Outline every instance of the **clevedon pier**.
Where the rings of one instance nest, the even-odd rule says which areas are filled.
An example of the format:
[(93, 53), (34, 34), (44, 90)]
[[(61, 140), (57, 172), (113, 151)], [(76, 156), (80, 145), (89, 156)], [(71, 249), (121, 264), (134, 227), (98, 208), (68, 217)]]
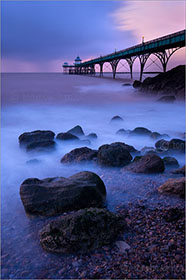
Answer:
[(142, 40), (142, 43), (129, 48), (125, 49), (103, 56), (97, 57), (97, 58), (82, 62), (79, 56), (75, 59), (74, 65), (69, 65), (68, 63), (64, 63), (63, 66), (64, 73), (73, 74), (84, 74), (95, 75), (96, 71), (95, 70), (96, 65), (99, 65), (99, 75), (103, 77), (103, 66), (105, 62), (110, 63), (112, 71), (113, 77), (115, 79), (117, 72), (117, 67), (120, 60), (124, 60), (128, 64), (130, 71), (130, 75), (132, 79), (133, 75), (133, 66), (134, 62), (138, 57), (140, 64), (140, 81), (142, 80), (142, 76), (144, 72), (144, 68), (147, 61), (153, 53), (156, 59), (160, 61), (162, 67), (161, 71), (166, 72), (168, 62), (171, 56), (179, 49), (185, 46), (185, 33), (186, 29), (178, 32), (161, 37), (150, 41), (144, 42)]

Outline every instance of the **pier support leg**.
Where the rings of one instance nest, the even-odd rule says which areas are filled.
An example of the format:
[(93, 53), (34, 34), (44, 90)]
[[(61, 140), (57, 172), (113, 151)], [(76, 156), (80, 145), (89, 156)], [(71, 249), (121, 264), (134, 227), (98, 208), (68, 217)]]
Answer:
[(170, 58), (173, 54), (175, 52), (179, 49), (181, 48), (179, 47), (175, 48), (171, 48), (173, 49), (164, 50), (163, 52), (154, 53), (155, 56), (157, 56), (161, 63), (163, 68), (163, 72), (166, 72), (168, 62)]
[(114, 60), (110, 62), (110, 63), (112, 67), (113, 75), (114, 80), (115, 79), (117, 66), (120, 60), (118, 59), (116, 60)]
[(143, 54), (138, 56), (140, 61), (140, 81), (142, 81), (142, 77), (145, 64), (150, 55), (151, 54)]
[(98, 64), (100, 65), (100, 77), (104, 76), (103, 75), (103, 63)]
[(126, 60), (130, 68), (130, 71), (131, 79), (133, 79), (133, 64), (136, 58), (137, 57), (132, 57), (130, 58), (126, 58)]

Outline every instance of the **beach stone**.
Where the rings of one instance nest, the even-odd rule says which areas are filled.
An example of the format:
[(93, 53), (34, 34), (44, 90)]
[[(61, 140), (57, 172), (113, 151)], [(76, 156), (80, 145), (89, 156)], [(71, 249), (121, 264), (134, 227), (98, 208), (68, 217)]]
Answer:
[(164, 163), (162, 159), (158, 156), (153, 154), (149, 154), (142, 156), (140, 159), (134, 162), (126, 168), (130, 171), (137, 173), (144, 173), (148, 174), (155, 173), (161, 173), (163, 172), (165, 168), (164, 167)]
[(124, 230), (126, 225), (124, 219), (120, 215), (110, 212), (106, 209), (90, 208), (88, 209), (84, 209), (61, 217), (51, 222), (40, 231), (40, 241), (41, 245), (46, 251), (54, 253), (88, 253), (96, 249), (100, 248), (113, 242), (118, 235), (120, 233)]
[(61, 160), (61, 163), (77, 163), (89, 161), (95, 160), (97, 156), (97, 150), (93, 150), (89, 148), (85, 147), (80, 147), (82, 148), (77, 148), (64, 155)]
[(167, 181), (158, 188), (158, 190), (160, 193), (167, 194), (177, 195), (184, 199), (185, 195), (185, 179), (183, 176), (182, 178), (174, 179), (176, 178), (172, 179), (172, 178)]
[(123, 118), (117, 115), (117, 116), (112, 117), (111, 122), (119, 121), (123, 121)]
[(69, 133), (70, 133), (76, 136), (83, 136), (84, 134), (84, 132), (81, 126), (78, 125), (76, 126), (66, 132)]
[(158, 102), (173, 103), (175, 100), (176, 102), (176, 97), (172, 95), (166, 95), (168, 96), (163, 96), (157, 100)]
[(97, 159), (98, 164), (105, 166), (116, 167), (121, 167), (126, 165), (130, 163), (132, 159), (132, 157), (130, 153), (130, 151), (136, 151), (135, 148), (124, 143), (118, 142), (116, 142), (109, 145), (107, 144), (100, 146), (98, 150)]
[(68, 132), (64, 133), (60, 133), (55, 137), (59, 140), (64, 140), (62, 141), (71, 140), (79, 140), (79, 137), (76, 136), (70, 133), (66, 133)]
[(184, 154), (185, 150), (185, 141), (184, 141), (180, 139), (171, 139), (169, 142), (169, 151), (179, 152), (183, 152)]
[(103, 182), (98, 175), (92, 172), (87, 171), (83, 171), (76, 174), (67, 178), (62, 177), (48, 178), (41, 180), (35, 178), (31, 178), (27, 179), (21, 184), (20, 191), (20, 196), (26, 212), (29, 214), (36, 215), (51, 216), (63, 213), (69, 211), (76, 210), (88, 207), (102, 207), (105, 201), (106, 195), (106, 191), (105, 186)]
[(92, 139), (97, 139), (98, 138), (96, 133), (91, 133), (89, 134), (85, 137)]
[(56, 143), (52, 140), (49, 140), (45, 141), (39, 141), (31, 143), (26, 146), (26, 151), (30, 151), (37, 150), (37, 152), (40, 152), (48, 150), (53, 150), (55, 147)]
[(129, 133), (129, 136), (150, 136), (152, 132), (148, 129), (143, 127), (136, 127), (134, 130)]
[(186, 166), (183, 166), (183, 167), (172, 171), (173, 174), (181, 174), (185, 176), (185, 174)]
[(49, 130), (35, 130), (37, 131), (27, 132), (26, 132), (20, 135), (19, 137), (19, 141), (20, 145), (26, 145), (35, 142), (47, 141), (52, 140), (54, 139), (55, 133)]
[(115, 244), (121, 253), (124, 253), (125, 251), (130, 249), (130, 247), (126, 242), (122, 241), (116, 241)]
[(165, 166), (170, 167), (179, 167), (179, 164), (177, 160), (173, 157), (164, 157), (163, 159)]
[(158, 149), (162, 150), (163, 151), (168, 151), (169, 147), (169, 141), (162, 139), (160, 140), (155, 143), (155, 147)]

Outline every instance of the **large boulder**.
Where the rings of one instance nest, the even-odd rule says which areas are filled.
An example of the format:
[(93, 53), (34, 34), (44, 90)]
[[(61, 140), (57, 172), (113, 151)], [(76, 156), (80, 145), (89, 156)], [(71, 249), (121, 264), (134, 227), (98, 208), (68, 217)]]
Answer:
[(118, 235), (125, 229), (126, 225), (124, 218), (117, 214), (112, 213), (105, 209), (90, 208), (88, 209), (84, 209), (61, 217), (51, 222), (43, 228), (40, 232), (40, 242), (42, 246), (46, 251), (54, 253), (88, 253), (103, 246), (108, 245), (115, 240)]
[(160, 150), (164, 151), (168, 151), (169, 147), (169, 141), (162, 139), (160, 140), (159, 140), (155, 143), (155, 147)]
[(163, 160), (166, 167), (179, 167), (179, 164), (177, 160), (173, 157), (164, 157)]
[(78, 125), (76, 126), (66, 132), (69, 133), (70, 133), (76, 136), (83, 136), (84, 134), (84, 132), (82, 128), (80, 128), (82, 127)]
[(97, 151), (86, 147), (81, 147), (83, 148), (77, 148), (64, 155), (61, 160), (61, 163), (73, 163), (86, 162), (91, 161), (96, 159), (97, 155)]
[(170, 179), (167, 181), (162, 185), (158, 188), (158, 190), (160, 193), (167, 194), (177, 195), (184, 199), (185, 195), (185, 179), (183, 176), (182, 178)]
[(26, 146), (26, 149), (27, 151), (31, 151), (36, 150), (34, 151), (40, 152), (48, 150), (53, 150), (55, 147), (56, 143), (52, 140), (48, 140), (46, 141), (39, 141), (31, 143)]
[(130, 171), (137, 173), (144, 173), (148, 174), (155, 173), (160, 173), (164, 172), (164, 168), (165, 169), (163, 160), (158, 156), (154, 154), (148, 154), (143, 156), (134, 162), (130, 165), (129, 165), (127, 169)]
[(178, 97), (184, 98), (185, 94), (185, 65), (180, 65), (164, 73), (161, 73), (156, 76), (151, 78), (149, 77), (144, 80), (139, 86), (134, 86), (133, 84), (134, 87), (138, 87), (140, 91), (148, 92), (152, 93), (156, 93), (164, 94), (165, 96), (166, 93), (170, 95), (170, 94), (174, 95)]
[(183, 152), (184, 154), (185, 150), (185, 141), (180, 139), (171, 139), (169, 142), (169, 151), (179, 152)]
[(148, 129), (143, 127), (136, 127), (134, 130), (129, 133), (129, 136), (150, 136), (152, 132)]
[(80, 139), (76, 136), (70, 133), (66, 133), (68, 132), (64, 133), (59, 133), (56, 137), (56, 139), (64, 141), (73, 140), (78, 140)]
[(20, 145), (25, 145), (36, 142), (49, 141), (54, 139), (55, 133), (49, 130), (45, 131), (46, 130), (35, 130), (37, 131), (27, 132), (26, 132), (20, 135), (19, 137), (19, 141)]
[(116, 142), (117, 143), (113, 143), (110, 145), (106, 144), (99, 147), (97, 157), (97, 163), (103, 166), (114, 167), (121, 167), (126, 165), (130, 163), (132, 159), (132, 157), (129, 151), (136, 151), (133, 147), (128, 145), (124, 143)]
[(105, 186), (103, 182), (97, 174), (91, 172), (85, 171), (76, 174), (68, 178), (60, 177), (52, 178), (48, 178), (41, 180), (34, 178), (30, 178), (24, 181), (21, 185), (20, 190), (20, 194), (25, 210), (28, 214), (37, 215), (50, 216), (60, 214), (64, 212), (81, 209), (88, 207), (100, 207), (104, 204), (106, 196), (106, 191)]

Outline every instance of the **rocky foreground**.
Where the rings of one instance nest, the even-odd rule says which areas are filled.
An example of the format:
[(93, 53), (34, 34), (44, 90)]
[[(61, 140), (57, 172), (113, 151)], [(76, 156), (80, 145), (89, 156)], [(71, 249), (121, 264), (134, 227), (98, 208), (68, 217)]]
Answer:
[(142, 83), (138, 81), (134, 81), (133, 87), (138, 89), (139, 91), (146, 92), (163, 95), (159, 100), (159, 101), (166, 102), (174, 102), (177, 98), (182, 100), (185, 96), (185, 65), (180, 65), (164, 73), (161, 73), (156, 76), (152, 78), (149, 77), (145, 79)]

